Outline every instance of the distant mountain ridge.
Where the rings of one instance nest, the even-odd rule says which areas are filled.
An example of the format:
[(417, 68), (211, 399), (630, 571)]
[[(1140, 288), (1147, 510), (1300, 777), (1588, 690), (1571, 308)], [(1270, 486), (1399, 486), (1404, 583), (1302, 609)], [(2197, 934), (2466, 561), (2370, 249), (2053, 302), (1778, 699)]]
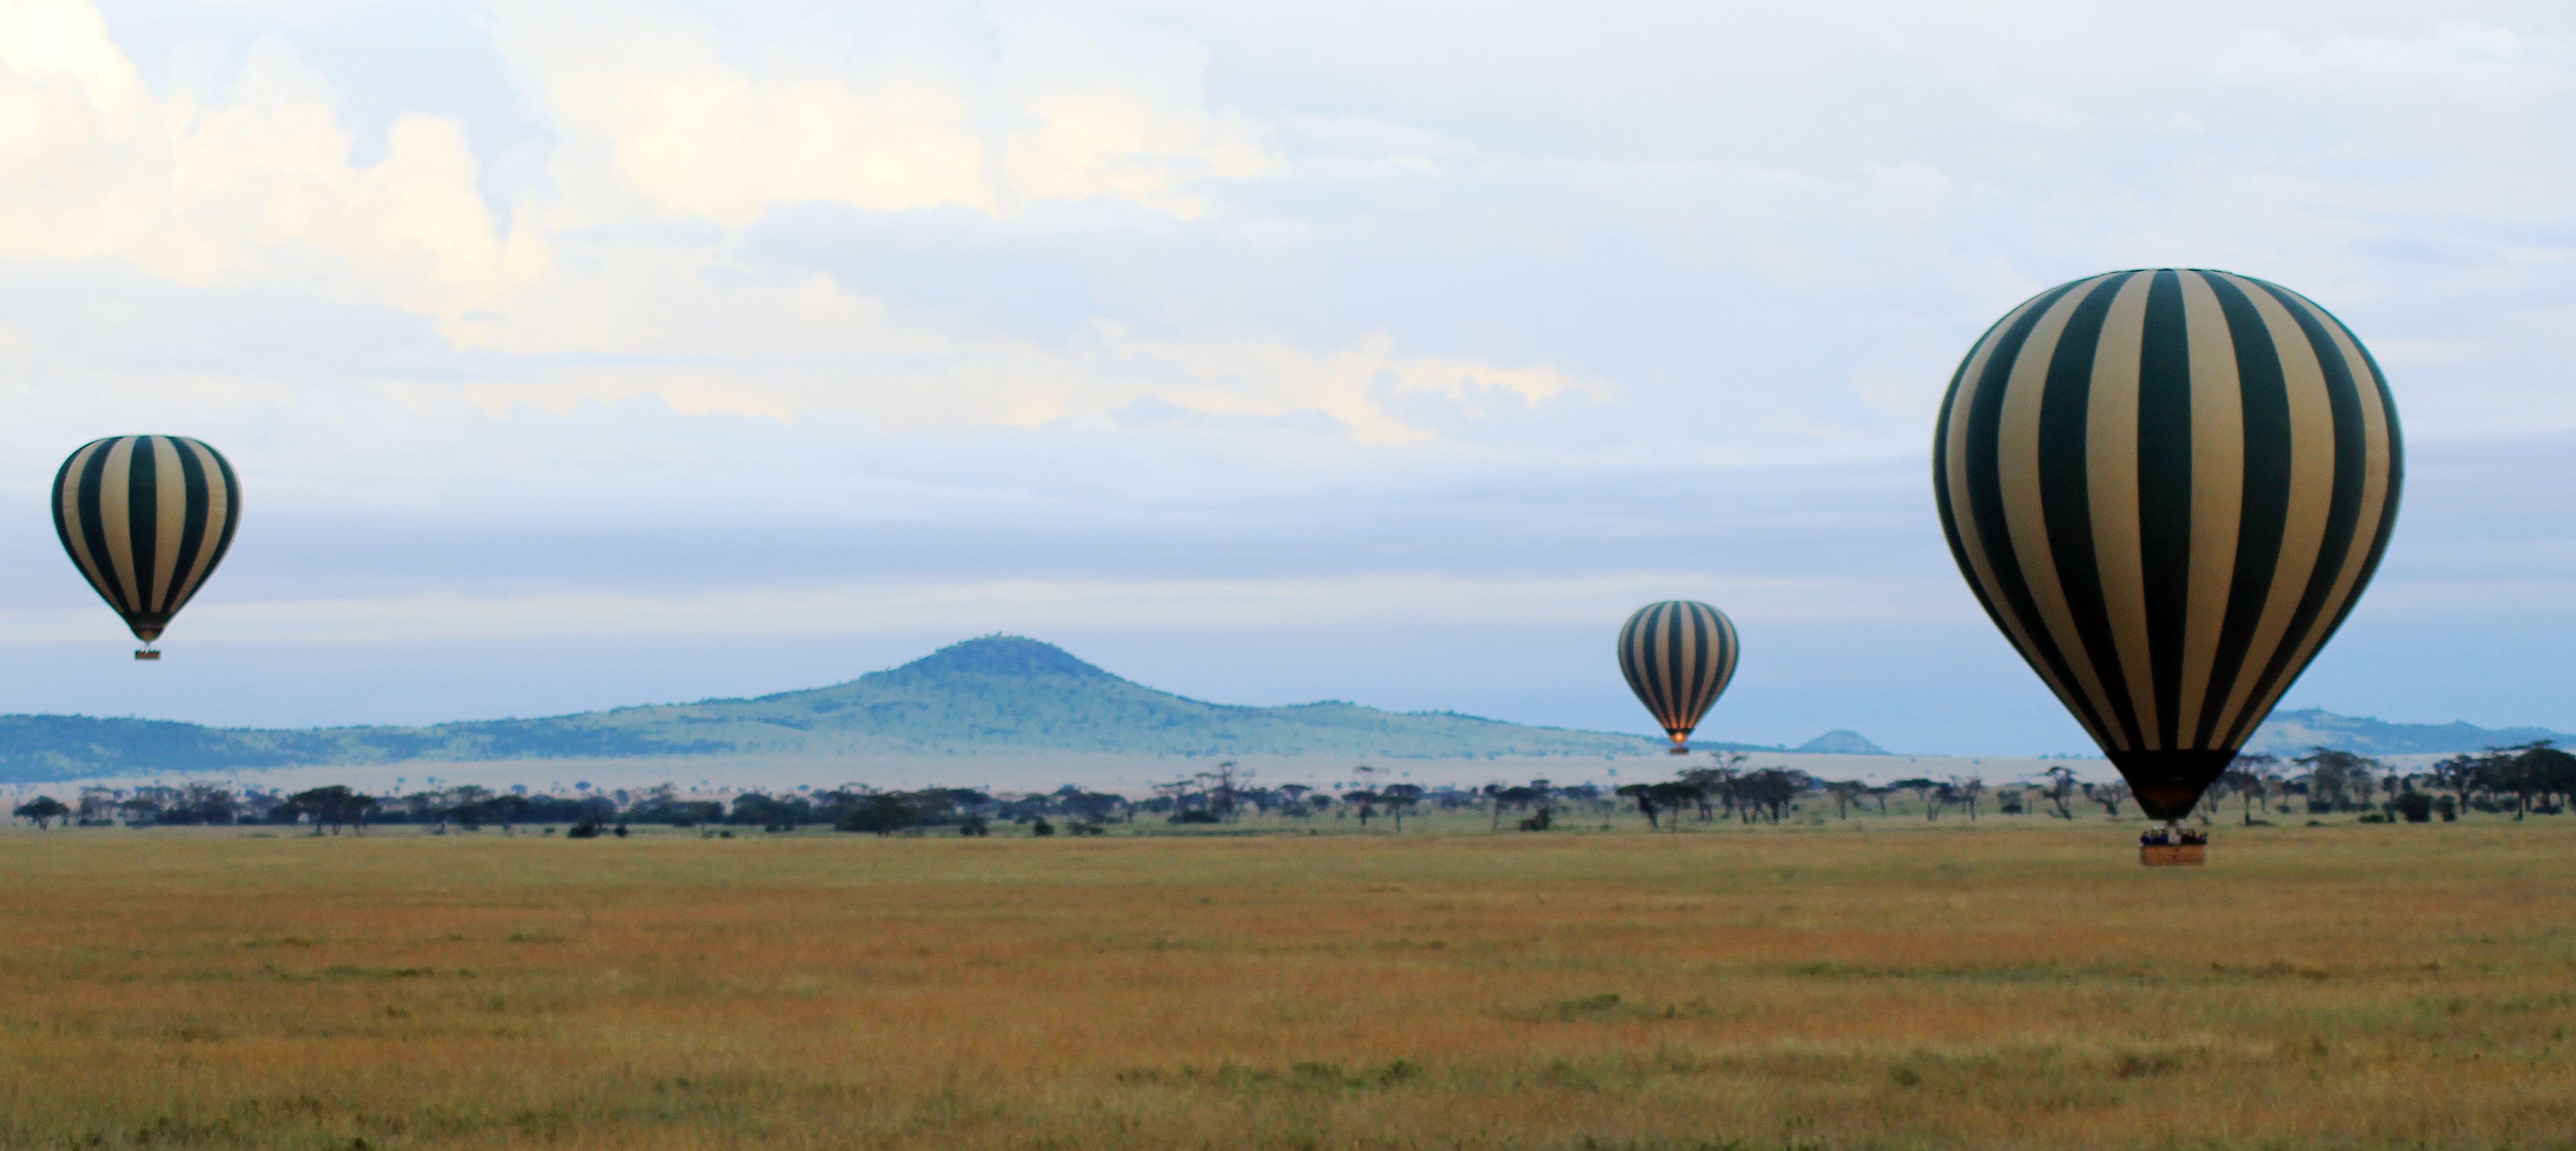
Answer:
[(1870, 740), (1848, 729), (1836, 729), (1794, 747), (1783, 744), (1759, 744), (1693, 739), (1689, 745), (1694, 751), (1787, 754), (1878, 755), (1892, 754)]
[(544, 718), (464, 722), (421, 727), (360, 727), (293, 730), (223, 729), (165, 721), (48, 715), (0, 716), (0, 782), (33, 782), (113, 774), (167, 773), (408, 761), (473, 761), (779, 754), (928, 756), (1006, 752), (1102, 753), (1145, 756), (1357, 756), (1396, 758), (1637, 755), (1654, 752), (1664, 741), (1650, 737), (1523, 725), (1446, 712), (1394, 713), (1334, 700), (1279, 708), (1205, 703), (1132, 683), (1039, 640), (997, 635), (957, 643), (904, 665), (836, 685), (751, 698), (633, 707)]
[(1850, 755), (1889, 755), (1886, 750), (1858, 733), (1847, 729), (1834, 729), (1792, 750), (1800, 753)]
[[(29, 783), (88, 777), (396, 763), (769, 755), (926, 757), (1007, 753), (1084, 753), (1152, 757), (1340, 756), (1398, 759), (1647, 755), (1664, 747), (1662, 738), (1517, 724), (1446, 712), (1395, 713), (1335, 700), (1276, 708), (1212, 704), (1148, 688), (1104, 671), (1051, 644), (1015, 636), (989, 636), (948, 646), (908, 664), (835, 685), (756, 697), (633, 707), (552, 717), (463, 722), (419, 727), (229, 729), (166, 721), (62, 715), (0, 715), (0, 783)], [(2375, 755), (2464, 752), (2549, 738), (2576, 746), (2576, 737), (2531, 726), (2490, 730), (2468, 724), (2397, 724), (2312, 710), (2276, 713), (2248, 749), (2295, 755), (2320, 744)], [(1796, 747), (1695, 740), (1694, 750), (1853, 755), (1889, 754), (1856, 732), (1838, 729)]]
[(2247, 743), (2245, 751), (2281, 755), (2299, 755), (2321, 745), (2368, 755), (2453, 754), (2545, 740), (2576, 746), (2576, 735), (2536, 727), (2486, 728), (2460, 721), (2443, 724), (2412, 724), (2387, 722), (2371, 717), (2348, 717), (2318, 709), (2274, 712)]

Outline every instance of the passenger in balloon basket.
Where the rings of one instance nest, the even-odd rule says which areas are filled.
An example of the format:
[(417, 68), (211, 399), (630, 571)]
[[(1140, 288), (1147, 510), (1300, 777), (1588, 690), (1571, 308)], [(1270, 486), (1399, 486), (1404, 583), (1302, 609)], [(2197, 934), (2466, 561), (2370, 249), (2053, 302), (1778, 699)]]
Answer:
[(2206, 846), (2209, 841), (2208, 833), (2184, 828), (2170, 822), (2166, 825), (2150, 828), (2140, 834), (2140, 845), (2144, 847), (2187, 846)]

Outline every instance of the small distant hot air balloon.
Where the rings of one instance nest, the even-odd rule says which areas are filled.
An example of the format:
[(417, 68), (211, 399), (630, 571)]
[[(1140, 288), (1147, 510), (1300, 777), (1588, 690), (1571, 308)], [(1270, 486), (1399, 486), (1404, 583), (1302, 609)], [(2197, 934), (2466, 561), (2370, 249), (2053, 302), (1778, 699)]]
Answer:
[(1992, 619), (2117, 766), (2149, 817), (2177, 822), (2193, 806), (2351, 611), (2386, 550), (2399, 505), (2403, 452), (2395, 403), (2376, 364), (2344, 324), (2301, 295), (2258, 279), (2216, 271), (2161, 269), (2110, 273), (2052, 288), (2012, 310), (1973, 347), (1957, 372), (1937, 421), (1933, 478), (1940, 519), (1960, 569)]
[(82, 574), (146, 645), (135, 658), (155, 661), (160, 654), (150, 646), (223, 559), (240, 518), (241, 494), (238, 480), (225, 457), (206, 444), (186, 437), (148, 435), (102, 438), (75, 451), (58, 471), (53, 490), (54, 518), (63, 546)]
[(1726, 615), (1709, 605), (1691, 601), (1663, 601), (1638, 609), (1621, 629), (1618, 647), (1619, 664), (1630, 686), (1671, 738), (1673, 754), (1686, 754), (1688, 736), (1729, 683), (1736, 668), (1740, 648), (1736, 629)]

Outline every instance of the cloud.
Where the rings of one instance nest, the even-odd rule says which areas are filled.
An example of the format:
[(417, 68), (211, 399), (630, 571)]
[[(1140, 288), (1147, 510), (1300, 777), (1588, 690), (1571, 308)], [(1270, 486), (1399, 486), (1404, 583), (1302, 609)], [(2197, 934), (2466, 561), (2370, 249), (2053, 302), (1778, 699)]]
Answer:
[(148, 90), (89, 5), (72, 0), (25, 0), (0, 9), (0, 250), (0, 257), (73, 261), (110, 257), (180, 284), (291, 282), (443, 317), (463, 315), (543, 272), (543, 244), (527, 232), (504, 233), (487, 209), (476, 185), (477, 165), (458, 123), (433, 116), (404, 116), (393, 123), (381, 160), (365, 166), (351, 164), (351, 140), (336, 122), (331, 91), (282, 39), (259, 40), (221, 98), (161, 97)]
[[(1468, 19), (1447, 3), (1324, 1), (1287, 10), (1121, 0), (1085, 7), (497, 0), (487, 12), (362, 10), (337, 0), (245, 0), (221, 11), (0, 0), (0, 493), (32, 508), (64, 451), (95, 434), (190, 429), (233, 452), (262, 508), (209, 607), (266, 605), (223, 626), (254, 635), (488, 635), (628, 613), (761, 637), (797, 610), (873, 615), (878, 594), (971, 630), (1023, 590), (1060, 620), (1124, 621), (1159, 596), (1225, 620), (1379, 619), (1371, 611), (1573, 622), (1649, 590), (1636, 571), (1762, 603), (1771, 579), (1858, 599), (1960, 605), (1919, 487), (1930, 409), (1975, 334), (2030, 292), (2111, 266), (2184, 262), (2237, 267), (2309, 292), (2355, 326), (2394, 374), (2410, 437), (2502, 461), (2441, 491), (2425, 467), (2379, 604), (2416, 620), (2565, 582), (2564, 525), (2527, 514), (2480, 522), (2477, 546), (2424, 528), (2563, 487), (2564, 452), (2501, 452), (2504, 438), (2573, 429), (2575, 171), (2576, 25), (2558, 9), (2297, 0), (2205, 11), (2004, 3), (1958, 9), (1609, 7), (1577, 22)], [(49, 584), (62, 584), (43, 522), (3, 518)], [(2494, 557), (2492, 573), (2417, 567), (2432, 552)]]
[[(194, 604), (186, 617), (187, 636), (196, 641), (360, 644), (618, 635), (625, 639), (847, 636), (1118, 627), (1243, 629), (1400, 623), (1417, 626), (1469, 626), (1503, 617), (1531, 625), (1581, 624), (1619, 616), (1678, 584), (1721, 599), (1741, 618), (1768, 623), (1961, 622), (1975, 613), (1962, 596), (1927, 597), (1911, 580), (1878, 578), (1835, 580), (1719, 579), (1673, 571), (1621, 571), (1567, 578), (1521, 577), (1477, 578), (1438, 573), (1359, 574), (1301, 579), (1168, 580), (1027, 579), (873, 583), (660, 595), (556, 593), (474, 596), (439, 593)], [(0, 611), (0, 643), (68, 643), (96, 637), (101, 630), (95, 610)]]
[(998, 208), (971, 99), (937, 72), (908, 70), (857, 78), (831, 73), (761, 78), (722, 58), (708, 26), (673, 16), (547, 5), (512, 5), (495, 12), (498, 39), (561, 138), (551, 166), (558, 194), (548, 216), (556, 228), (599, 227), (643, 214), (743, 227), (775, 206), (820, 201), (884, 210), (959, 204), (990, 211)]
[[(1616, 391), (1609, 381), (1575, 375), (1546, 364), (1502, 366), (1449, 357), (1400, 354), (1389, 335), (1378, 332), (1344, 347), (1319, 354), (1284, 342), (1254, 338), (1180, 340), (1143, 337), (1115, 325), (1102, 325), (1085, 349), (1102, 374), (1151, 388), (1155, 399), (1198, 413), (1275, 417), (1298, 412), (1317, 412), (1364, 443), (1406, 443), (1434, 438), (1431, 426), (1444, 418), (1470, 419), (1570, 396), (1603, 403)], [(1432, 419), (1408, 418), (1427, 399), (1445, 402)]]
[(1197, 190), (1218, 182), (1261, 178), (1278, 170), (1282, 161), (1268, 127), (1237, 109), (1208, 107), (1204, 96), (1205, 50), (1184, 39), (1129, 29), (1116, 36), (1052, 21), (1007, 26), (1008, 41), (996, 70), (1005, 116), (1012, 124), (1000, 155), (1003, 178), (1018, 201), (1115, 197), (1190, 220), (1206, 212), (1210, 200)]
[(499, 40), (561, 137), (551, 170), (560, 195), (549, 217), (558, 228), (599, 226), (643, 215), (743, 228), (779, 207), (830, 202), (878, 212), (956, 206), (1002, 216), (1038, 200), (1108, 197), (1191, 218), (1207, 208), (1195, 188), (1207, 181), (1259, 177), (1276, 162), (1260, 128), (1238, 111), (1209, 108), (1201, 88), (1204, 60), (1154, 53), (1068, 54), (1053, 47), (1080, 32), (1056, 27), (1007, 29), (998, 58), (957, 58), (920, 44), (876, 49), (849, 59), (793, 62), (763, 74), (726, 56), (709, 22), (674, 12), (638, 14), (631, 6), (535, 4), (504, 5), (495, 15)]

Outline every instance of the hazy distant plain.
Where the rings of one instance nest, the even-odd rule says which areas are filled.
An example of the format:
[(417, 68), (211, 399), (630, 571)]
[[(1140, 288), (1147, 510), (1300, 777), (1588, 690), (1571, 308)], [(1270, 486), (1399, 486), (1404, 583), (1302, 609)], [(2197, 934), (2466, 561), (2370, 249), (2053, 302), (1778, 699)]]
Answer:
[[(212, 778), (244, 787), (287, 790), (340, 783), (379, 793), (468, 784), (570, 794), (581, 782), (603, 790), (647, 788), (664, 783), (708, 791), (823, 789), (853, 782), (885, 788), (960, 786), (1012, 791), (1049, 791), (1066, 784), (1142, 797), (1155, 785), (1212, 768), (1222, 759), (1033, 752), (1029, 753), (907, 757), (738, 756), (436, 762), (303, 766), (257, 770), (155, 773), (8, 786), (1, 794), (61, 794), (92, 785), (123, 788)], [(1618, 757), (1521, 757), (1438, 759), (1243, 757), (1237, 762), (1254, 770), (1256, 782), (1338, 788), (1359, 779), (1352, 768), (1364, 764), (1383, 769), (1376, 781), (1469, 787), (1544, 779), (1558, 785), (1652, 782), (1712, 761), (1706, 753), (1683, 757), (1658, 754)], [(1827, 779), (1884, 783), (1910, 777), (1978, 776), (1991, 785), (2033, 778), (2052, 765), (2065, 764), (2085, 779), (2116, 779), (2108, 762), (2097, 758), (1889, 756), (1752, 753), (1746, 766), (1785, 766)]]

